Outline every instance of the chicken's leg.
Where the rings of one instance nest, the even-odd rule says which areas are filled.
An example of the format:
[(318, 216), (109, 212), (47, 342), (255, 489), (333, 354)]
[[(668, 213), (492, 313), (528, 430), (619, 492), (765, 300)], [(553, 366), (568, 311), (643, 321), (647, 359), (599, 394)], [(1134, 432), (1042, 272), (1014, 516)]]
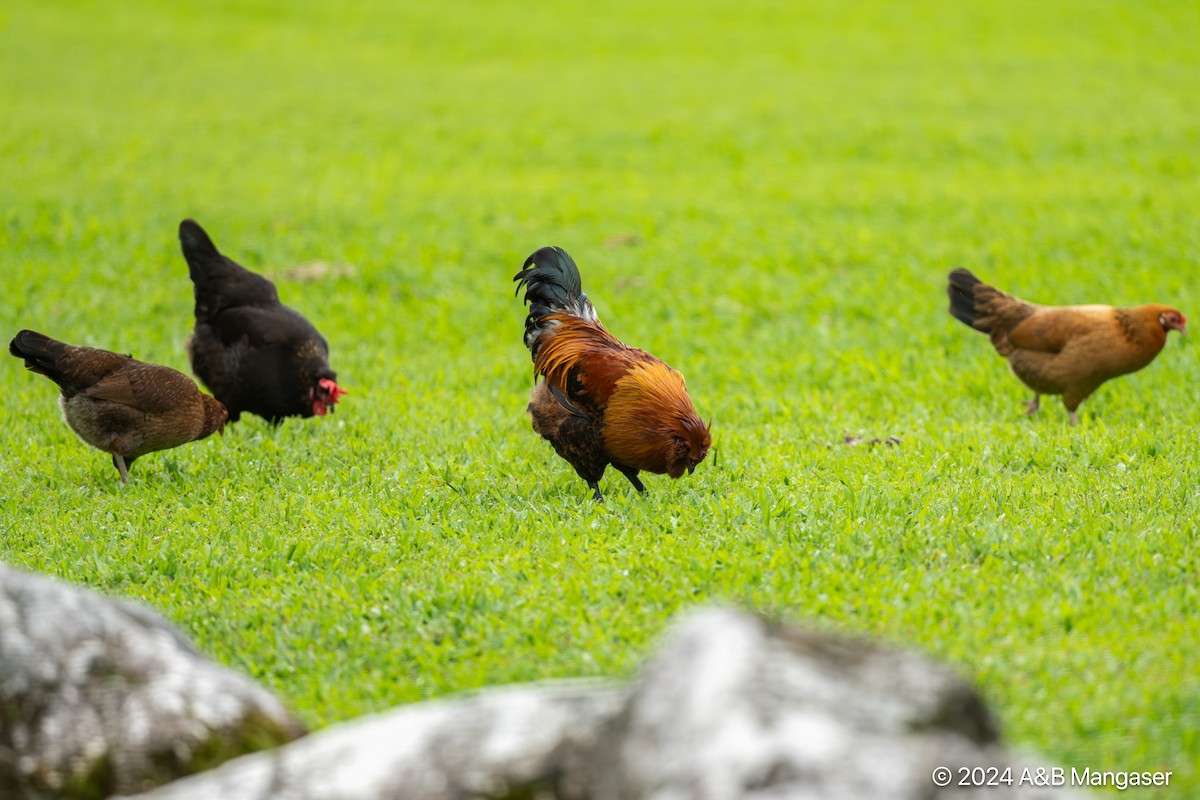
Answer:
[(648, 491), (638, 476), (638, 470), (632, 468), (614, 464), (613, 466), (625, 476), (639, 493), (644, 493)]
[(126, 463), (123, 457), (118, 454), (112, 454), (112, 460), (114, 465), (118, 470), (120, 474), (122, 482), (127, 484), (129, 475)]
[(604, 500), (597, 481), (592, 481), (588, 483), (589, 488), (594, 489), (594, 495), (593, 499), (597, 502), (603, 502)]
[(1039, 410), (1040, 404), (1040, 395), (1036, 393), (1035, 394), (1032, 399), (1025, 403), (1027, 415), (1033, 415)]

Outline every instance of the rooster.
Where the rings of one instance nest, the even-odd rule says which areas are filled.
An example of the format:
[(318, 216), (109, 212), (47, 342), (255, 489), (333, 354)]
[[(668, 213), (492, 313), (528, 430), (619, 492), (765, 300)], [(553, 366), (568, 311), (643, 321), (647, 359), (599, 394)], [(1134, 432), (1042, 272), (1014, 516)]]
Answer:
[(72, 346), (33, 331), (21, 330), (9, 344), (10, 354), (25, 360), (25, 368), (54, 380), (61, 390), (60, 404), (67, 424), (85, 443), (110, 454), (123, 482), (128, 483), (129, 469), (137, 457), (205, 438), (224, 427), (228, 412), (218, 400), (201, 392), (190, 378), (168, 367), (141, 362), (130, 357), (91, 347)]
[(552, 444), (557, 453), (570, 464), (593, 491), (596, 502), (604, 500), (598, 483), (609, 463), (623, 474), (639, 493), (647, 490), (638, 476), (639, 471), (667, 474), (674, 479), (692, 471), (706, 456), (712, 443), (709, 427), (698, 416), (687, 393), (683, 376), (650, 353), (623, 344), (604, 328), (582, 288), (579, 270), (569, 255), (559, 247), (543, 247), (530, 256), (514, 279), (525, 292), (524, 302), (531, 307), (525, 322), (524, 340), (532, 355), (536, 382), (528, 407), (534, 430)]
[(336, 382), (336, 373), (329, 367), (327, 342), (304, 316), (280, 302), (273, 282), (246, 269), (220, 253), (206, 232), (192, 219), (182, 221), (178, 234), (194, 287), (195, 309), (195, 329), (186, 346), (193, 371), (228, 409), (230, 422), (238, 421), (243, 412), (253, 413), (276, 425), (289, 416), (309, 417), (322, 416), (333, 409), (346, 392)]
[(975, 330), (988, 334), (996, 351), (1007, 359), (1014, 374), (1035, 394), (1026, 404), (1028, 415), (1038, 411), (1041, 394), (1061, 395), (1072, 424), (1077, 423), (1077, 407), (1108, 379), (1140, 370), (1149, 364), (1164, 347), (1169, 330), (1185, 334), (1186, 318), (1178, 309), (1153, 303), (1129, 308), (1096, 305), (1054, 307), (1031, 304), (1006, 294), (980, 280), (967, 269), (956, 269), (949, 274), (950, 314)]

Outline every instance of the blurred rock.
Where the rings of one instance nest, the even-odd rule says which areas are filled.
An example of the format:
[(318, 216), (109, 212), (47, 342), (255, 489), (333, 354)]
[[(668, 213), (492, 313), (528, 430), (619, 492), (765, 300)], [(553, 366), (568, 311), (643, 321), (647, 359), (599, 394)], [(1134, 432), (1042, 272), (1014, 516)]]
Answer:
[[(733, 800), (737, 798), (839, 800), (924, 800), (961, 795), (1008, 800), (1079, 796), (1070, 791), (1035, 786), (1038, 764), (1030, 763), (1029, 781), (1020, 786), (1025, 764), (1000, 747), (996, 723), (975, 690), (949, 670), (918, 655), (863, 641), (773, 624), (750, 614), (710, 609), (687, 618), (675, 628), (629, 690), (583, 685), (551, 685), (494, 689), (470, 697), (426, 703), (336, 726), (269, 753), (252, 755), (137, 798), (141, 800), (557, 800)], [(993, 767), (1000, 782), (1009, 766), (1008, 783), (982, 791), (934, 785), (934, 768), (948, 766), (955, 781), (960, 767)]]
[(422, 798), (429, 800), (465, 800), (469, 798), (558, 798), (584, 800), (593, 781), (591, 758), (605, 725), (620, 709), (626, 692), (593, 684), (559, 684), (495, 689), (460, 699), (424, 703), (337, 725), (275, 751), (238, 759), (212, 772), (186, 779), (137, 798), (141, 800), (312, 800)]
[(793, 798), (797, 800), (922, 800), (960, 795), (966, 789), (935, 787), (932, 776), (936, 766), (951, 767), (953, 781), (960, 767), (1013, 767), (1010, 785), (1002, 783), (992, 790), (972, 790), (971, 796), (1011, 800), (1070, 796), (1069, 792), (1034, 787), (1035, 768), (1025, 786), (1018, 785), (1026, 762), (1016, 761), (999, 746), (997, 724), (975, 690), (952, 671), (917, 654), (864, 641), (775, 624), (755, 616), (726, 610), (708, 610), (685, 619), (670, 635), (658, 655), (647, 664), (597, 758), (595, 800), (731, 800), (735, 798)]
[(288, 742), (303, 734), (305, 728), (268, 691), (201, 656), (183, 635), (146, 608), (40, 577), (0, 567), (0, 798), (10, 800), (68, 800), (142, 791), (218, 764), (235, 756)]

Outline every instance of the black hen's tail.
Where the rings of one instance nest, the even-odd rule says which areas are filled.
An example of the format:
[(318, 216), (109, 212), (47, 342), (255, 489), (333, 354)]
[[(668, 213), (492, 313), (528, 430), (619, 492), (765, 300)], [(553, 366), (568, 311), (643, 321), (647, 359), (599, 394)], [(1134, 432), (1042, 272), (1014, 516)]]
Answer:
[(530, 309), (525, 321), (524, 341), (532, 352), (536, 341), (543, 331), (556, 323), (545, 323), (546, 316), (559, 313), (571, 315), (593, 322), (600, 322), (590, 301), (582, 289), (580, 273), (573, 259), (560, 247), (542, 247), (524, 261), (523, 269), (512, 280), (520, 282), (517, 292), (524, 286), (525, 290), (524, 302), (529, 304)]
[(191, 219), (185, 219), (179, 225), (179, 237), (183, 254), (189, 266), (189, 272), (193, 280), (208, 277), (212, 269), (222, 267), (224, 258), (218, 250), (210, 237), (198, 223)]
[(274, 284), (269, 280), (248, 270), (219, 252), (212, 240), (200, 225), (190, 218), (180, 222), (179, 235), (182, 252), (188, 264), (190, 277), (194, 285), (195, 315), (198, 321), (208, 320), (224, 309), (239, 306), (270, 307), (278, 304), (278, 296)]
[(958, 268), (949, 273), (948, 291), (950, 302), (949, 310), (951, 315), (968, 326), (984, 333), (990, 333), (990, 326), (985, 325), (981, 327), (977, 324), (980, 318), (986, 315), (977, 310), (975, 288), (981, 284), (985, 286), (972, 272), (963, 268)]

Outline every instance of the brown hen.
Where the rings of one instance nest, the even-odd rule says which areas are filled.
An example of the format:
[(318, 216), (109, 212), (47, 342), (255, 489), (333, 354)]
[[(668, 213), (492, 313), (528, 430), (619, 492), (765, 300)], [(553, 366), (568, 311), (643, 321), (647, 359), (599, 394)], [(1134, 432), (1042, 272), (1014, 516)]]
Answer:
[(228, 416), (225, 407), (213, 397), (203, 394), (192, 380), (176, 370), (96, 348), (72, 346), (33, 331), (23, 330), (10, 342), (10, 354), (25, 360), (26, 369), (49, 377), (61, 390), (60, 404), (67, 424), (85, 443), (110, 454), (123, 482), (128, 482), (128, 469), (139, 456), (202, 439), (223, 428)]

